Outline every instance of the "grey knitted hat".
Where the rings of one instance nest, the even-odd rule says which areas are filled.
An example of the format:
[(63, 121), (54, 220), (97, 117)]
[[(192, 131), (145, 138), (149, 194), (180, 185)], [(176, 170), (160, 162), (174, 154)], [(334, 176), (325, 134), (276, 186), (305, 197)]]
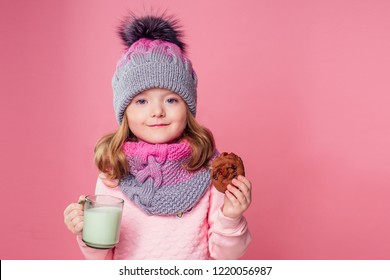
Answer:
[(112, 84), (114, 96), (113, 100), (116, 117), (119, 125), (122, 121), (124, 113), (133, 98), (139, 93), (148, 89), (155, 88), (162, 88), (170, 90), (180, 95), (187, 104), (191, 113), (195, 116), (196, 112), (197, 94), (197, 78), (192, 66), (191, 61), (185, 56), (185, 45), (180, 39), (181, 33), (177, 28), (177, 22), (171, 18), (155, 17), (150, 16), (141, 18), (133, 17), (128, 20), (126, 20), (120, 28), (119, 33), (127, 48), (117, 64), (115, 73), (112, 80)]

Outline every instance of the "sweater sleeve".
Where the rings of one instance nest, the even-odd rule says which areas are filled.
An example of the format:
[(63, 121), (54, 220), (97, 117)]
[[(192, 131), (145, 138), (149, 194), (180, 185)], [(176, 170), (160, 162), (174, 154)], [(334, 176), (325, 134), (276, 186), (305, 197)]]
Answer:
[(210, 206), (208, 220), (210, 226), (209, 231), (209, 249), (211, 258), (216, 259), (238, 259), (244, 254), (252, 238), (251, 237), (246, 220), (244, 216), (236, 219), (227, 217), (223, 215), (221, 208), (224, 202), (224, 194), (218, 191), (212, 185), (210, 193)]
[[(76, 238), (79, 245), (81, 251), (86, 259), (91, 260), (100, 260), (113, 259), (114, 251), (114, 249), (96, 249), (88, 247), (82, 240), (82, 236), (78, 234)], [(100, 174), (97, 180), (95, 192), (95, 194), (103, 194), (105, 188), (107, 188), (106, 180), (103, 174)]]

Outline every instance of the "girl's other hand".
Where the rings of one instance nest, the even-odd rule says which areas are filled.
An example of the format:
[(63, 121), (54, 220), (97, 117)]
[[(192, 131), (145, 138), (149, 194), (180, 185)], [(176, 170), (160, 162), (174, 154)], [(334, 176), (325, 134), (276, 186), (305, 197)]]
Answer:
[(233, 185), (229, 184), (225, 193), (224, 204), (222, 212), (227, 217), (233, 218), (237, 218), (241, 216), (249, 207), (251, 203), (251, 190), (252, 186), (250, 181), (246, 177), (239, 175), (237, 179), (232, 179), (232, 184)]
[(84, 206), (82, 202), (85, 200), (85, 196), (83, 195), (79, 197), (78, 203), (72, 203), (66, 207), (65, 211), (64, 212), (64, 222), (68, 229), (70, 231), (74, 234), (79, 234), (82, 232), (84, 223)]

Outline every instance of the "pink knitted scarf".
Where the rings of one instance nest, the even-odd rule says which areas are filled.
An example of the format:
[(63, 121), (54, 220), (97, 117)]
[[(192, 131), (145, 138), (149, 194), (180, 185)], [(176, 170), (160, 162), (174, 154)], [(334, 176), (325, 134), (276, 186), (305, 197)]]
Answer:
[(172, 144), (151, 144), (143, 142), (125, 142), (123, 148), (125, 154), (130, 166), (130, 174), (120, 181), (119, 186), (122, 191), (126, 195), (147, 213), (158, 215), (174, 215), (188, 211), (196, 204), (203, 195), (211, 183), (210, 172), (207, 168), (202, 168), (195, 172), (186, 171), (183, 166), (187, 163), (191, 155), (191, 147), (187, 141), (184, 140), (180, 142)]

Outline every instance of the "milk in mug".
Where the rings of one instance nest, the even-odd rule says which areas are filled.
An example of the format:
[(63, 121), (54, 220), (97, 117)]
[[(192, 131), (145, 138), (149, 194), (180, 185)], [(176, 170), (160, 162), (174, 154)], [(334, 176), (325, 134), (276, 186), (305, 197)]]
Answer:
[(113, 206), (99, 206), (101, 207), (90, 208), (84, 210), (84, 222), (83, 235), (82, 239), (88, 246), (102, 249), (111, 248), (116, 245), (119, 239), (120, 226), (122, 213), (122, 208), (117, 207)]

